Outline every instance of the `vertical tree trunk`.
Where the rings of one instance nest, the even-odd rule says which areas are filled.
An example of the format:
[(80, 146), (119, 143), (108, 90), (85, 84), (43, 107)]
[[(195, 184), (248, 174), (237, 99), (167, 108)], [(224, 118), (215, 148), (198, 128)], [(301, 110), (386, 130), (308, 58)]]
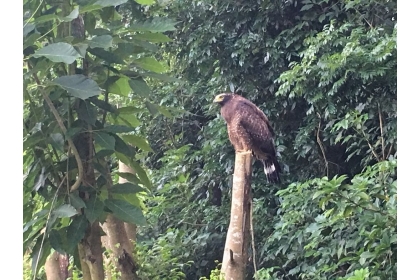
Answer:
[(231, 215), (229, 227), (226, 240), (224, 253), (221, 272), (225, 280), (241, 280), (245, 279), (247, 259), (248, 254), (247, 254), (250, 236), (250, 216), (251, 190), (250, 186), (251, 182), (252, 164), (252, 156), (250, 152), (246, 152), (242, 153), (236, 153), (235, 158), (235, 163), (233, 179), (231, 210)]
[[(104, 280), (103, 253), (101, 242), (101, 236), (99, 222), (97, 221), (88, 226), (84, 236), (78, 247), (80, 260), (82, 264), (83, 276), (84, 280)], [(87, 186), (95, 186), (96, 182), (93, 163), (94, 152), (92, 130), (90, 125), (88, 125), (88, 132), (77, 135), (74, 140), (75, 145), (77, 148), (83, 163), (83, 184)], [(79, 192), (85, 200), (89, 200), (89, 196), (88, 193)]]
[[(133, 245), (136, 241), (136, 225), (128, 223), (124, 223), (125, 230), (128, 238), (130, 242), (131, 246), (130, 252), (133, 252), (134, 248), (134, 245)], [(135, 171), (131, 167), (124, 164), (123, 162), (119, 161), (119, 172), (123, 172), (128, 173), (135, 174)], [(129, 181), (124, 178), (120, 177), (119, 179), (119, 183), (124, 183)]]
[[(106, 221), (103, 226), (103, 228), (107, 235), (103, 242), (107, 249), (112, 250), (112, 261), (121, 273), (121, 280), (129, 280), (138, 279), (136, 273), (136, 267), (132, 256), (134, 247), (132, 242), (129, 239), (129, 232), (127, 231), (127, 226), (133, 226), (134, 230), (133, 236), (134, 234), (133, 240), (135, 240), (135, 225), (125, 223), (117, 218), (113, 214), (108, 214)], [(132, 169), (120, 162), (119, 165), (119, 171), (122, 172), (135, 173)], [(120, 184), (128, 181), (120, 177), (119, 182)], [(107, 179), (112, 182), (111, 176)], [(131, 232), (133, 228), (128, 228)]]
[(55, 251), (50, 256), (47, 260), (45, 264), (45, 269), (47, 280), (66, 280), (69, 275), (68, 268), (69, 262), (68, 257), (67, 255), (63, 255)]

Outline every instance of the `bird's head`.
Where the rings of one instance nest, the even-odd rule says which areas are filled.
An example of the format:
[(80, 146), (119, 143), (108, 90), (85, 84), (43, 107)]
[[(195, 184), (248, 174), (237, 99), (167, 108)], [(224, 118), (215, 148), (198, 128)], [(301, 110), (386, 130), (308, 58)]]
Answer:
[(217, 104), (223, 105), (233, 97), (234, 95), (230, 93), (221, 93), (223, 94), (219, 94), (214, 98), (213, 102), (215, 103), (219, 103)]

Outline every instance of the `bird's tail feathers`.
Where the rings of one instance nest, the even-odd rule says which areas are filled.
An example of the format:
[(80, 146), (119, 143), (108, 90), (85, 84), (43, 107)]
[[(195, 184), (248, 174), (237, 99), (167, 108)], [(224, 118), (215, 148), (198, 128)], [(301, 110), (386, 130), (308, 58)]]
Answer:
[(264, 166), (264, 173), (266, 174), (267, 180), (270, 183), (279, 183), (280, 181), (280, 175), (282, 171), (282, 169), (276, 158), (269, 158), (267, 159), (262, 161)]

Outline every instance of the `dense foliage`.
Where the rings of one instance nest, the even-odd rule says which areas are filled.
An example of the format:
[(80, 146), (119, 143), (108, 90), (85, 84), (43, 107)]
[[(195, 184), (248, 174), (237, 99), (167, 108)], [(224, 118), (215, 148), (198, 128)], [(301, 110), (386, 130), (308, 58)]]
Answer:
[[(280, 186), (267, 185), (260, 163), (254, 163), (253, 182), (253, 219), (258, 279), (396, 279), (397, 138), (396, 133), (396, 52), (397, 22), (396, 1), (345, 0), (264, 1), (175, 0), (146, 5), (148, 1), (129, 1), (117, 8), (90, 6), (81, 2), (80, 13), (84, 12), (87, 39), (77, 40), (61, 36), (59, 40), (49, 33), (51, 19), (35, 13), (33, 30), (26, 32), (25, 47), (30, 67), (25, 74), (25, 149), (24, 160), (28, 176), (24, 182), (25, 196), (25, 247), (37, 252), (57, 185), (67, 169), (67, 148), (64, 144), (68, 136), (61, 134), (53, 116), (42, 100), (42, 90), (47, 91), (71, 132), (76, 133), (90, 126), (95, 130), (98, 160), (110, 162), (111, 173), (116, 180), (115, 159), (123, 160), (136, 168), (138, 183), (151, 191), (137, 194), (137, 203), (120, 194), (117, 198), (141, 209), (146, 221), (139, 222), (135, 259), (140, 279), (196, 279), (218, 275), (214, 270), (222, 259), (230, 207), (230, 191), (234, 154), (217, 107), (211, 104), (214, 95), (227, 91), (236, 91), (253, 101), (266, 113), (276, 132), (276, 145), (285, 170)], [(97, 93), (92, 96), (78, 95), (59, 80), (65, 61), (54, 61), (50, 50), (41, 47), (46, 39), (51, 43), (65, 44), (74, 60), (88, 52), (92, 79)], [(62, 236), (77, 219), (71, 221), (66, 207), (47, 228)], [(78, 202), (64, 192), (55, 204), (57, 208)], [(58, 250), (55, 233), (43, 245)], [(36, 72), (40, 80), (53, 82), (44, 87), (37, 86), (32, 74)], [(252, 279), (254, 270), (250, 259), (247, 278)], [(27, 1), (28, 9), (34, 11), (37, 4)], [(124, 141), (139, 148), (135, 154)], [(84, 106), (72, 108), (79, 98)], [(154, 73), (169, 70), (170, 76)], [(103, 181), (99, 175), (97, 181), (99, 190)], [(167, 60), (165, 67), (157, 60)], [(99, 199), (107, 204), (103, 193)]]

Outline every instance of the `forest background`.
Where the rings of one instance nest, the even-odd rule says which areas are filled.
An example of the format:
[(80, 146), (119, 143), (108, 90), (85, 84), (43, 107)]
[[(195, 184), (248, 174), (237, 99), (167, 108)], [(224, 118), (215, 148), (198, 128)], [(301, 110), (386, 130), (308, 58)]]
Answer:
[[(234, 154), (228, 141), (225, 126), (211, 100), (219, 92), (238, 90), (265, 110), (277, 134), (277, 143), (286, 171), (281, 189), (266, 184), (260, 165), (255, 164), (253, 177), (254, 225), (259, 279), (322, 279), (334, 276), (346, 279), (396, 277), (396, 68), (396, 1), (289, 1), (281, 2), (178, 1), (146, 5), (148, 1), (124, 1), (116, 8), (105, 0), (97, 7), (88, 1), (78, 1), (85, 18), (85, 38), (65, 33), (67, 25), (78, 17), (73, 6), (48, 11), (54, 4), (47, 1), (24, 1), (24, 8), (30, 11), (24, 31), (24, 166), (24, 206), (24, 254), (42, 262), (32, 267), (41, 277), (45, 272), (42, 267), (51, 249), (68, 254), (74, 274), (78, 271), (74, 248), (83, 236), (70, 246), (68, 237), (76, 220), (87, 227), (106, 218), (109, 212), (123, 221), (138, 225), (134, 255), (139, 277), (176, 279), (208, 277), (221, 257), (229, 214), (230, 194), (229, 184)], [(69, 165), (67, 140), (84, 133), (91, 133), (96, 160), (94, 184), (78, 191), (99, 197), (102, 207), (90, 209), (94, 215), (80, 215), (80, 209), (91, 207), (67, 192), (57, 193), (62, 177), (77, 178), (77, 159)], [(89, 56), (88, 89), (71, 65), (80, 60)], [(49, 95), (71, 134), (63, 133), (43, 96)], [(117, 169), (119, 159), (135, 170), (136, 176), (124, 174)], [(134, 184), (112, 194), (121, 176)], [(114, 206), (134, 207), (129, 220)], [(44, 49), (46, 39), (50, 44), (60, 42), (58, 50)], [(55, 221), (48, 218), (49, 211), (56, 211)], [(250, 261), (249, 274), (254, 272)]]

